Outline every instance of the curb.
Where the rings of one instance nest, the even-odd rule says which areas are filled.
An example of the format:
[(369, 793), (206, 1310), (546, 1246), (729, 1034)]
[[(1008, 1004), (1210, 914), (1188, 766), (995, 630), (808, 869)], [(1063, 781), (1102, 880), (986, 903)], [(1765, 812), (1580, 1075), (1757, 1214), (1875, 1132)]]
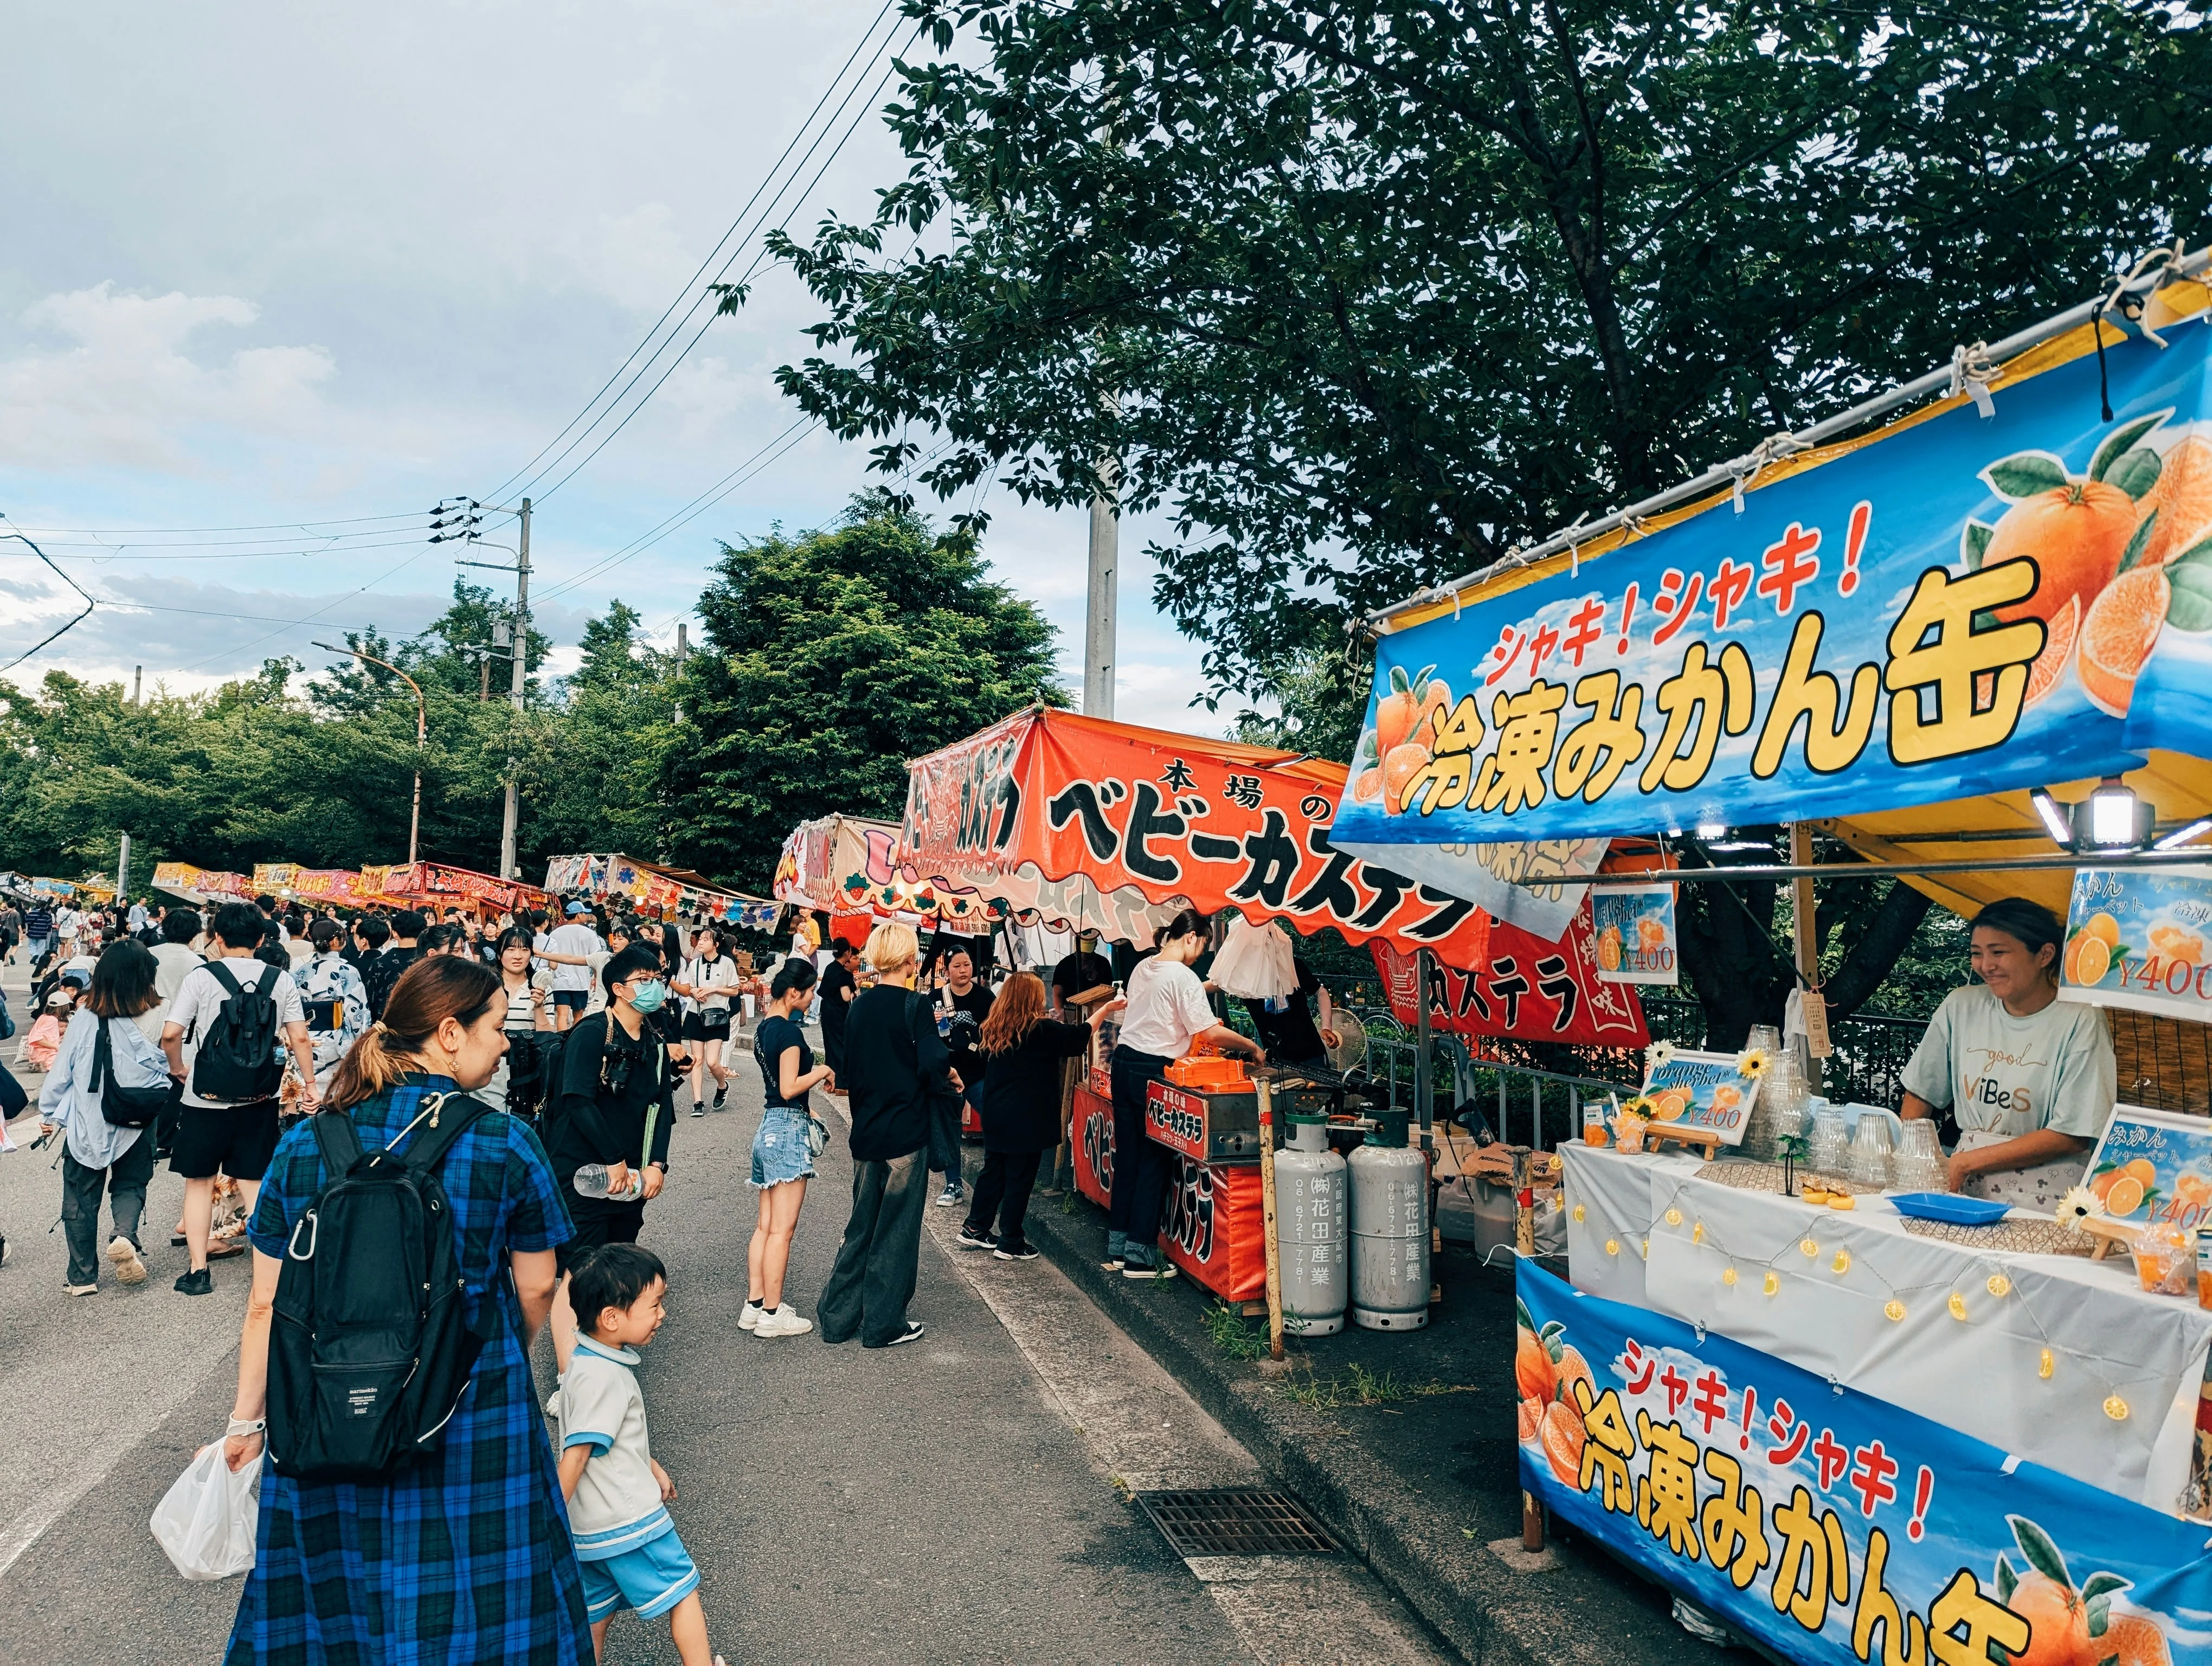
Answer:
[[(1630, 1645), (1643, 1666), (1676, 1666), (1716, 1659), (1712, 1648), (1692, 1641), (1668, 1620), (1669, 1596), (1598, 1552), (1554, 1535), (1544, 1570), (1516, 1572), (1490, 1545), (1505, 1535), (1518, 1552), (1519, 1498), (1473, 1497), (1460, 1515), (1431, 1502), (1341, 1425), (1270, 1392), (1255, 1365), (1227, 1359), (1212, 1347), (1190, 1316), (1176, 1315), (1187, 1278), (1162, 1289), (1128, 1281), (1103, 1268), (1103, 1217), (1078, 1195), (1074, 1210), (1063, 1211), (1064, 1198), (1039, 1196), (1029, 1213), (1030, 1239), (1248, 1450), (1276, 1482), (1293, 1493), (1393, 1594), (1466, 1661), (1485, 1666), (1618, 1666)], [(1510, 1409), (1486, 1401), (1476, 1417), (1510, 1418)]]

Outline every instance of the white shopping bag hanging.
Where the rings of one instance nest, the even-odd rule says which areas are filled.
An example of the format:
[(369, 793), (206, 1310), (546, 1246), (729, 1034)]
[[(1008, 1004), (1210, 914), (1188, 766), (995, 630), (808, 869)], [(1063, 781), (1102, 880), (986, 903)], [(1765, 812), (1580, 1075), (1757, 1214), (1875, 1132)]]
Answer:
[(202, 1449), (158, 1505), (150, 1521), (152, 1533), (185, 1579), (200, 1581), (220, 1579), (250, 1570), (256, 1558), (261, 1456), (258, 1455), (234, 1474), (224, 1461), (222, 1440)]

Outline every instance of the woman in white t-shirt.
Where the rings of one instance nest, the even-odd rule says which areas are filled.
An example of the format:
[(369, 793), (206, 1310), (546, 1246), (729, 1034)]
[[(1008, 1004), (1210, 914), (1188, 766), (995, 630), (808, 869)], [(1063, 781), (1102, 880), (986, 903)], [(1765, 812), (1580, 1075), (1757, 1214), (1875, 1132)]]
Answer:
[(732, 1001), (744, 982), (733, 958), (726, 951), (718, 931), (709, 927), (700, 930), (694, 939), (695, 955), (685, 961), (672, 987), (684, 1000), (683, 1036), (694, 1061), (694, 1116), (703, 1116), (706, 1109), (696, 1096), (705, 1079), (701, 1072), (711, 1073), (716, 1085), (710, 1108), (725, 1109), (730, 1073), (721, 1061), (732, 1024)]
[(1913, 1120), (1952, 1110), (1960, 1134), (1948, 1169), (1951, 1189), (2048, 1213), (2083, 1176), (2087, 1155), (2112, 1113), (2117, 1096), (2115, 1058), (2103, 1015), (2096, 1007), (2057, 1000), (2063, 926), (2048, 908), (2014, 897), (1988, 904), (1971, 922), (1971, 962), (1982, 983), (1952, 991), (1940, 1007), (1904, 1073), (1901, 1115)]
[(1126, 997), (1105, 1003), (1092, 1017), (1093, 1024), (1120, 1013), (1121, 1028), (1110, 1062), (1115, 1158), (1109, 1222), (1107, 1267), (1134, 1280), (1172, 1275), (1174, 1269), (1158, 1255), (1157, 1242), (1170, 1170), (1170, 1152), (1146, 1136), (1146, 1085), (1164, 1077), (1166, 1067), (1202, 1042), (1263, 1061), (1266, 1053), (1259, 1045), (1218, 1020), (1192, 964), (1208, 948), (1208, 921), (1197, 909), (1186, 909), (1176, 915), (1157, 936), (1158, 952), (1139, 963), (1128, 978)]

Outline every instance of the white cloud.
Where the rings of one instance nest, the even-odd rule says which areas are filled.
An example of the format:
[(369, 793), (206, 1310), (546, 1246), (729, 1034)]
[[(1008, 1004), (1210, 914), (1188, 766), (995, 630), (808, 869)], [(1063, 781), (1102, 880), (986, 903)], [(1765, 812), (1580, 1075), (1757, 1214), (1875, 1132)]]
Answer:
[(218, 429), (264, 435), (295, 434), (323, 416), (319, 389), (337, 374), (332, 356), (319, 346), (252, 347), (235, 350), (226, 360), (203, 363), (186, 350), (191, 337), (214, 325), (245, 328), (259, 316), (254, 305), (238, 297), (118, 294), (111, 281), (88, 289), (51, 295), (24, 311), (22, 323), (34, 331), (63, 337), (70, 344), (58, 348), (34, 347), (0, 363), (0, 448), (15, 462), (75, 469), (97, 464), (184, 473), (194, 467), (189, 439)]

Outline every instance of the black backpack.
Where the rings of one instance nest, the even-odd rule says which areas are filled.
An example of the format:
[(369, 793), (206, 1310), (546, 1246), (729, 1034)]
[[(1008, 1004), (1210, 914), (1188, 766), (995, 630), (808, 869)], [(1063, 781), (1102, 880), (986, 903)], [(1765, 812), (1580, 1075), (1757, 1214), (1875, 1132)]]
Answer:
[(226, 1000), (199, 1039), (191, 1078), (192, 1092), (205, 1100), (242, 1104), (272, 1097), (282, 1081), (282, 1066), (275, 1053), (277, 1019), (273, 992), (276, 972), (264, 972), (252, 986), (242, 986), (221, 959), (206, 962), (205, 968), (226, 991)]
[(142, 1129), (154, 1124), (167, 1110), (173, 1100), (173, 1086), (167, 1082), (155, 1087), (136, 1088), (123, 1086), (114, 1079), (109, 1024), (131, 1020), (100, 1018), (95, 1042), (90, 1087), (98, 1096), (104, 1120), (112, 1126)]
[[(307, 1482), (382, 1480), (436, 1455), (484, 1342), (501, 1323), (498, 1289), (487, 1291), (477, 1324), (467, 1322), (451, 1207), (437, 1172), (448, 1148), (489, 1107), (466, 1096), (434, 1095), (387, 1149), (366, 1153), (349, 1114), (320, 1112), (310, 1119), (330, 1177), (295, 1225), (284, 1253), (275, 1301), (268, 1361), (267, 1450), (276, 1472)], [(394, 1149), (421, 1128), (403, 1154)]]

